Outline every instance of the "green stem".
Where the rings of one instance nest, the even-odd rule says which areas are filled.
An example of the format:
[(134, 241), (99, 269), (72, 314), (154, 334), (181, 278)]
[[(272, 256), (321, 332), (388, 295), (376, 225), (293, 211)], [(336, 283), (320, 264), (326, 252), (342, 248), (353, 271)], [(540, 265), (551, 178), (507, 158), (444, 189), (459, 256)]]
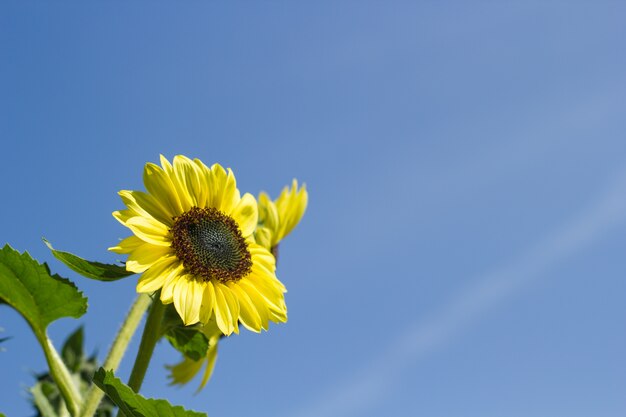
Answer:
[(81, 396), (69, 372), (52, 343), (45, 334), (38, 338), (43, 349), (47, 360), (50, 372), (54, 380), (57, 384), (67, 407), (72, 416), (77, 416), (79, 411), (82, 400)]
[[(146, 294), (139, 294), (136, 298), (115, 338), (103, 365), (103, 369), (115, 371), (119, 365), (124, 355), (129, 343), (139, 324), (144, 314), (151, 302), (151, 298)], [(105, 393), (96, 386), (92, 385), (88, 393), (80, 413), (80, 417), (89, 417), (93, 416)]]
[(160, 300), (160, 291), (155, 293), (151, 308), (147, 318), (139, 348), (131, 374), (129, 379), (128, 386), (136, 392), (139, 392), (156, 344), (161, 335), (161, 326), (165, 310), (165, 307)]

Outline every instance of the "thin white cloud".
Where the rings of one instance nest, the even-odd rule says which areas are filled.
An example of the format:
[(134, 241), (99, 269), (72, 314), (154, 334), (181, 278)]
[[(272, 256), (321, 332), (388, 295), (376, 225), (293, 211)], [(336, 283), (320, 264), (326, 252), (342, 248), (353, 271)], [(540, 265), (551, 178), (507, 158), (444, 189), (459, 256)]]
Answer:
[(382, 401), (402, 376), (404, 371), (436, 349), (451, 342), (471, 325), (536, 279), (542, 277), (554, 266), (588, 247), (609, 232), (626, 223), (626, 170), (618, 174), (594, 203), (581, 211), (562, 227), (545, 236), (514, 260), (489, 272), (431, 316), (415, 323), (389, 344), (388, 348), (372, 363), (350, 378), (333, 386), (315, 402), (299, 410), (288, 414), (293, 417), (344, 417), (355, 416)]

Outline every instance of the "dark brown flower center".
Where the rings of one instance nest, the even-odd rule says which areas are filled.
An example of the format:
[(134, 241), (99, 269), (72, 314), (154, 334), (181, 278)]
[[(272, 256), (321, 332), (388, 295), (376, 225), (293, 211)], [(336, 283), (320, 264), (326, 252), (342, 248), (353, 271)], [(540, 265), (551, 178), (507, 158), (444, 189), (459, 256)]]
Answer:
[(244, 238), (235, 220), (214, 208), (204, 208), (192, 207), (190, 210), (174, 218), (174, 224), (171, 231), (173, 237), (172, 246), (177, 257), (182, 261), (185, 268), (198, 279), (205, 281), (215, 279), (223, 283), (231, 281), (237, 281), (249, 273), (252, 265), (251, 256)]

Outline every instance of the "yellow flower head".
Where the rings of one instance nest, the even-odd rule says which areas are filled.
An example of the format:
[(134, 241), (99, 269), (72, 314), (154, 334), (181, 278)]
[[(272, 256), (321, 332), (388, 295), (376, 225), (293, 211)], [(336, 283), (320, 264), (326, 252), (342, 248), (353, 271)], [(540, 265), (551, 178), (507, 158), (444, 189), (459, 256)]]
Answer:
[(255, 233), (255, 237), (257, 242), (274, 253), (280, 241), (290, 233), (299, 222), (304, 214), (308, 201), (308, 195), (305, 184), (298, 189), (298, 182), (294, 178), (291, 188), (285, 187), (274, 203), (267, 194), (263, 192), (259, 194), (259, 223)]
[[(259, 215), (258, 224), (255, 234), (256, 241), (268, 250), (275, 252), (280, 241), (291, 232), (301, 219), (306, 209), (308, 196), (305, 185), (298, 189), (298, 182), (294, 179), (291, 188), (285, 187), (277, 200), (273, 202), (266, 193), (261, 193), (259, 197)], [(206, 356), (196, 361), (185, 357), (177, 365), (169, 366), (171, 383), (175, 385), (182, 385), (188, 383), (205, 365), (205, 368), (198, 391), (204, 387), (211, 376), (213, 372), (217, 355), (217, 347), (221, 333), (212, 320), (201, 329), (209, 340), (209, 346)]]
[(137, 285), (137, 292), (150, 293), (160, 290), (160, 299), (165, 304), (173, 303), (184, 324), (207, 323), (213, 318), (222, 334), (238, 333), (238, 322), (253, 331), (267, 330), (269, 321), (285, 322), (287, 318), (284, 297), (285, 287), (275, 276), (275, 257), (264, 247), (254, 242), (254, 233), (258, 220), (257, 202), (251, 194), (240, 195), (233, 172), (215, 164), (209, 168), (199, 160), (179, 155), (174, 158), (173, 164), (161, 155), (161, 166), (150, 163), (146, 164), (143, 179), (147, 192), (122, 190), (119, 194), (128, 209), (113, 212), (114, 217), (134, 233), (109, 250), (128, 255), (126, 267), (129, 271), (142, 274)]

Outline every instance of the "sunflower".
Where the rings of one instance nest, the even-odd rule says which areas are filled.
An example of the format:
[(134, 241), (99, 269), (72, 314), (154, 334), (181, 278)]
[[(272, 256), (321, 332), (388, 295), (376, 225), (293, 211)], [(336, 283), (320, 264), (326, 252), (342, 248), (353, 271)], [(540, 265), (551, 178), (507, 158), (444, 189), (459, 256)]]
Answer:
[(165, 304), (173, 303), (184, 324), (207, 323), (213, 319), (223, 334), (239, 333), (238, 323), (255, 332), (268, 329), (269, 321), (284, 322), (288, 319), (284, 297), (285, 287), (275, 276), (275, 259), (268, 249), (254, 242), (254, 233), (258, 220), (257, 202), (251, 194), (240, 195), (233, 173), (218, 164), (208, 167), (198, 160), (179, 155), (170, 163), (164, 156), (160, 158), (161, 166), (147, 162), (144, 171), (143, 180), (147, 192), (122, 190), (119, 194), (127, 208), (113, 213), (114, 217), (134, 233), (109, 250), (128, 255), (126, 270), (142, 274), (136, 287), (139, 293), (151, 293), (160, 290), (160, 300)]
[(278, 243), (291, 232), (300, 221), (306, 209), (308, 201), (308, 194), (304, 183), (298, 190), (298, 182), (293, 178), (291, 188), (285, 186), (278, 198), (274, 201), (264, 192), (259, 193), (259, 215), (258, 226), (255, 232), (256, 241), (277, 256)]
[[(305, 184), (298, 189), (298, 182), (294, 178), (291, 188), (285, 187), (276, 201), (272, 201), (266, 193), (260, 193), (259, 198), (259, 217), (255, 235), (257, 243), (276, 254), (280, 241), (292, 231), (301, 219), (307, 207), (308, 195)], [(172, 366), (167, 366), (170, 372), (169, 376), (172, 385), (183, 385), (191, 381), (198, 372), (205, 366), (202, 379), (197, 391), (201, 390), (209, 380), (213, 372), (217, 355), (217, 346), (222, 335), (213, 322), (202, 327), (202, 331), (209, 341), (209, 346), (205, 357), (195, 360), (184, 356), (180, 362)]]

